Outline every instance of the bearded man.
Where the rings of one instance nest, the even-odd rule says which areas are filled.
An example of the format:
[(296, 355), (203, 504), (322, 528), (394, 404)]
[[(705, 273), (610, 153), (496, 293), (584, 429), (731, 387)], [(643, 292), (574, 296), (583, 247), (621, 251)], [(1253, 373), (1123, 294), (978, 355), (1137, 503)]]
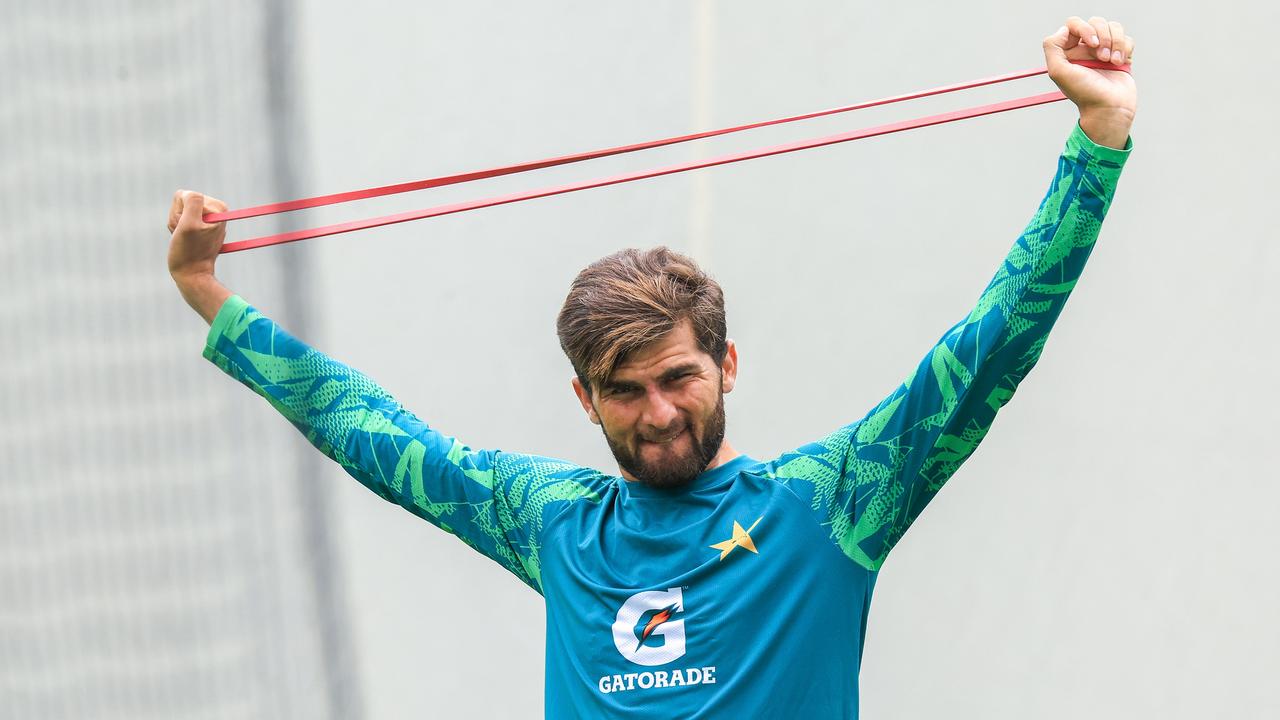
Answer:
[(871, 593), (885, 557), (930, 500), (971, 454), (1032, 366), (1090, 254), (1128, 154), (1137, 93), (1130, 74), (1071, 64), (1082, 58), (1121, 65), (1132, 58), (1133, 41), (1115, 21), (1072, 19), (1043, 43), (1050, 76), (1080, 110), (1046, 197), (973, 309), (941, 338), (904, 382), (861, 419), (813, 442), (764, 462), (739, 453), (725, 437), (724, 394), (734, 389), (739, 353), (727, 336), (722, 289), (690, 259), (665, 248), (619, 251), (586, 267), (574, 281), (557, 320), (560, 342), (574, 370), (572, 386), (590, 421), (599, 425), (620, 469), (617, 475), (533, 455), (470, 448), (428, 426), (367, 377), (300, 342), (219, 283), (212, 272), (226, 229), (202, 220), (202, 212), (225, 210), (222, 202), (180, 190), (171, 208), (169, 268), (186, 301), (211, 324), (204, 356), (267, 399), (317, 447), (373, 492), (450, 532), (505, 567), (546, 598), (546, 713), (548, 717), (857, 718), (859, 671)]

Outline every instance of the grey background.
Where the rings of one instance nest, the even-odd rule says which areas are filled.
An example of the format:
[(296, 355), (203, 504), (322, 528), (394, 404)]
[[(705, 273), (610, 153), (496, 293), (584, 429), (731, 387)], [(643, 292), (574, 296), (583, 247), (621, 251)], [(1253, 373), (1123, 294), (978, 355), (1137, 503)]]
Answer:
[[(295, 159), (282, 107), (289, 63), (282, 60), (283, 4), (168, 3), (118, 2), (0, 3), (0, 344), (0, 719), (345, 718), (361, 711), (334, 559), (329, 552), (328, 494), (312, 492), (313, 454), (295, 450), (295, 430), (245, 401), (198, 360), (198, 327), (164, 271), (163, 199), (182, 183), (203, 187), (235, 186), (250, 195), (289, 192)], [(236, 278), (289, 323), (306, 330), (304, 253), (286, 251), (238, 268)]]
[[(1139, 115), (1134, 152), (1092, 260), (1040, 363), (977, 453), (923, 515), (884, 567), (873, 604), (861, 683), (865, 718), (1267, 718), (1280, 714), (1277, 544), (1274, 444), (1280, 381), (1275, 369), (1279, 257), (1269, 216), (1275, 183), (1271, 49), (1279, 13), (1272, 4), (1120, 2), (1094, 6), (988, 2), (923, 4), (702, 2), (300, 3), (289, 14), (291, 142), (294, 195), (336, 192), (810, 110), (1042, 64), (1039, 41), (1072, 13), (1118, 18), (1138, 40)], [(859, 417), (900, 381), (939, 334), (966, 313), (1045, 192), (1075, 110), (1062, 104), (852, 144), (227, 257), (219, 264), (222, 279), (268, 313), (305, 322), (305, 340), (370, 374), (428, 421), (473, 446), (542, 453), (612, 468), (606, 447), (574, 401), (553, 321), (570, 279), (585, 263), (621, 247), (665, 243), (698, 256), (726, 288), (731, 334), (741, 346), (742, 378), (728, 401), (729, 433), (738, 448), (763, 459)], [(541, 598), (457, 541), (368, 493), (333, 466), (319, 466), (279, 508), (316, 493), (336, 558), (326, 565), (350, 644), (338, 671), (365, 718), (538, 716), (544, 663)], [(575, 167), (306, 213), (290, 227), (361, 217), (770, 144), (1047, 88), (1043, 77), (1011, 88)], [(204, 50), (190, 61), (207, 102), (220, 103), (246, 79), (226, 64), (236, 30), (224, 24), (256, 6), (233, 3), (187, 41)], [(270, 168), (245, 166), (208, 174), (197, 157), (158, 178), (218, 195), (235, 207), (279, 199), (257, 185)], [(234, 413), (280, 427), (267, 405), (205, 366), (197, 382)], [(263, 130), (222, 124), (199, 135), (203, 157), (233, 156), (262, 139)], [(168, 187), (159, 186), (137, 231), (156, 243), (146, 273), (161, 275)], [(193, 315), (178, 330), (188, 367), (198, 367), (204, 327)], [(307, 282), (293, 309), (266, 267), (290, 267)], [(309, 445), (289, 430), (270, 436), (272, 451), (307, 456)], [(237, 466), (220, 476), (270, 484), (273, 474)], [(251, 220), (232, 227), (233, 239), (274, 229)], [(220, 109), (193, 99), (178, 102), (195, 118)], [(185, 153), (195, 144), (177, 133), (165, 145)], [(176, 292), (154, 302), (182, 311)]]

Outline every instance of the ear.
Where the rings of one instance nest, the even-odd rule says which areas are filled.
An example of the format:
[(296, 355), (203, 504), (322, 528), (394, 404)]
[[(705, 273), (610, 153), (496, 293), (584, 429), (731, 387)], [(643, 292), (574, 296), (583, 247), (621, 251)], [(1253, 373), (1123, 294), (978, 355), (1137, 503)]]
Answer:
[(721, 363), (722, 392), (727, 393), (732, 391), (736, 383), (736, 377), (738, 366), (738, 358), (736, 348), (736, 343), (731, 339), (726, 339), (726, 351)]
[(589, 419), (593, 423), (599, 425), (601, 421), (594, 407), (590, 393), (582, 384), (578, 378), (574, 377), (571, 381), (572, 387)]

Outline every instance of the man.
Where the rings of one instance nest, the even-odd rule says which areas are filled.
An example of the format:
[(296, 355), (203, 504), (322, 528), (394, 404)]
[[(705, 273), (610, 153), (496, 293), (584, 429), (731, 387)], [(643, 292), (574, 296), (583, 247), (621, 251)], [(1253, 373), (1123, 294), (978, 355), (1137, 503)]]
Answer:
[(620, 477), (538, 456), (472, 449), (421, 422), (367, 377), (302, 344), (217, 282), (212, 273), (225, 227), (203, 223), (201, 212), (225, 207), (196, 193), (178, 192), (170, 216), (170, 270), (186, 301), (212, 325), (204, 356), (266, 398), (319, 448), (372, 491), (454, 534), (504, 566), (547, 598), (546, 714), (551, 717), (807, 718), (856, 717), (858, 674), (871, 593), (884, 558), (931, 498), (970, 455), (1034, 363), (1092, 248), (1128, 152), (1137, 91), (1128, 73), (1072, 65), (1070, 59), (1128, 63), (1134, 44), (1117, 22), (1074, 18), (1043, 42), (1050, 76), (1081, 111), (1048, 194), (972, 311), (943, 336), (908, 379), (863, 419), (771, 461), (740, 455), (724, 437), (723, 395), (734, 388), (738, 357), (726, 332), (721, 288), (689, 259), (663, 248), (615, 253), (587, 267), (574, 282), (558, 319), (558, 336), (575, 370), (572, 386), (590, 420), (600, 426), (620, 468)]

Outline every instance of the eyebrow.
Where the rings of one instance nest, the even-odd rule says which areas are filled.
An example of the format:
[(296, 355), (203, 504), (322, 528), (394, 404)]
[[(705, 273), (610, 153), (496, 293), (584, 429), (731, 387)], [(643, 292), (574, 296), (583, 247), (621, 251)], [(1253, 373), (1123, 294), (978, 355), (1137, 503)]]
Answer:
[(660, 376), (660, 380), (666, 381), (674, 379), (679, 376), (687, 374), (693, 374), (698, 372), (702, 369), (698, 364), (690, 362), (672, 367), (663, 372)]
[[(694, 362), (690, 362), (674, 366), (665, 370), (657, 379), (661, 382), (668, 382), (683, 375), (701, 372), (701, 366)], [(642, 384), (629, 380), (612, 379), (602, 384), (604, 389), (611, 392), (623, 391), (640, 388)]]
[(603, 383), (603, 389), (608, 392), (617, 392), (640, 388), (639, 384), (630, 381), (618, 380), (610, 380)]

